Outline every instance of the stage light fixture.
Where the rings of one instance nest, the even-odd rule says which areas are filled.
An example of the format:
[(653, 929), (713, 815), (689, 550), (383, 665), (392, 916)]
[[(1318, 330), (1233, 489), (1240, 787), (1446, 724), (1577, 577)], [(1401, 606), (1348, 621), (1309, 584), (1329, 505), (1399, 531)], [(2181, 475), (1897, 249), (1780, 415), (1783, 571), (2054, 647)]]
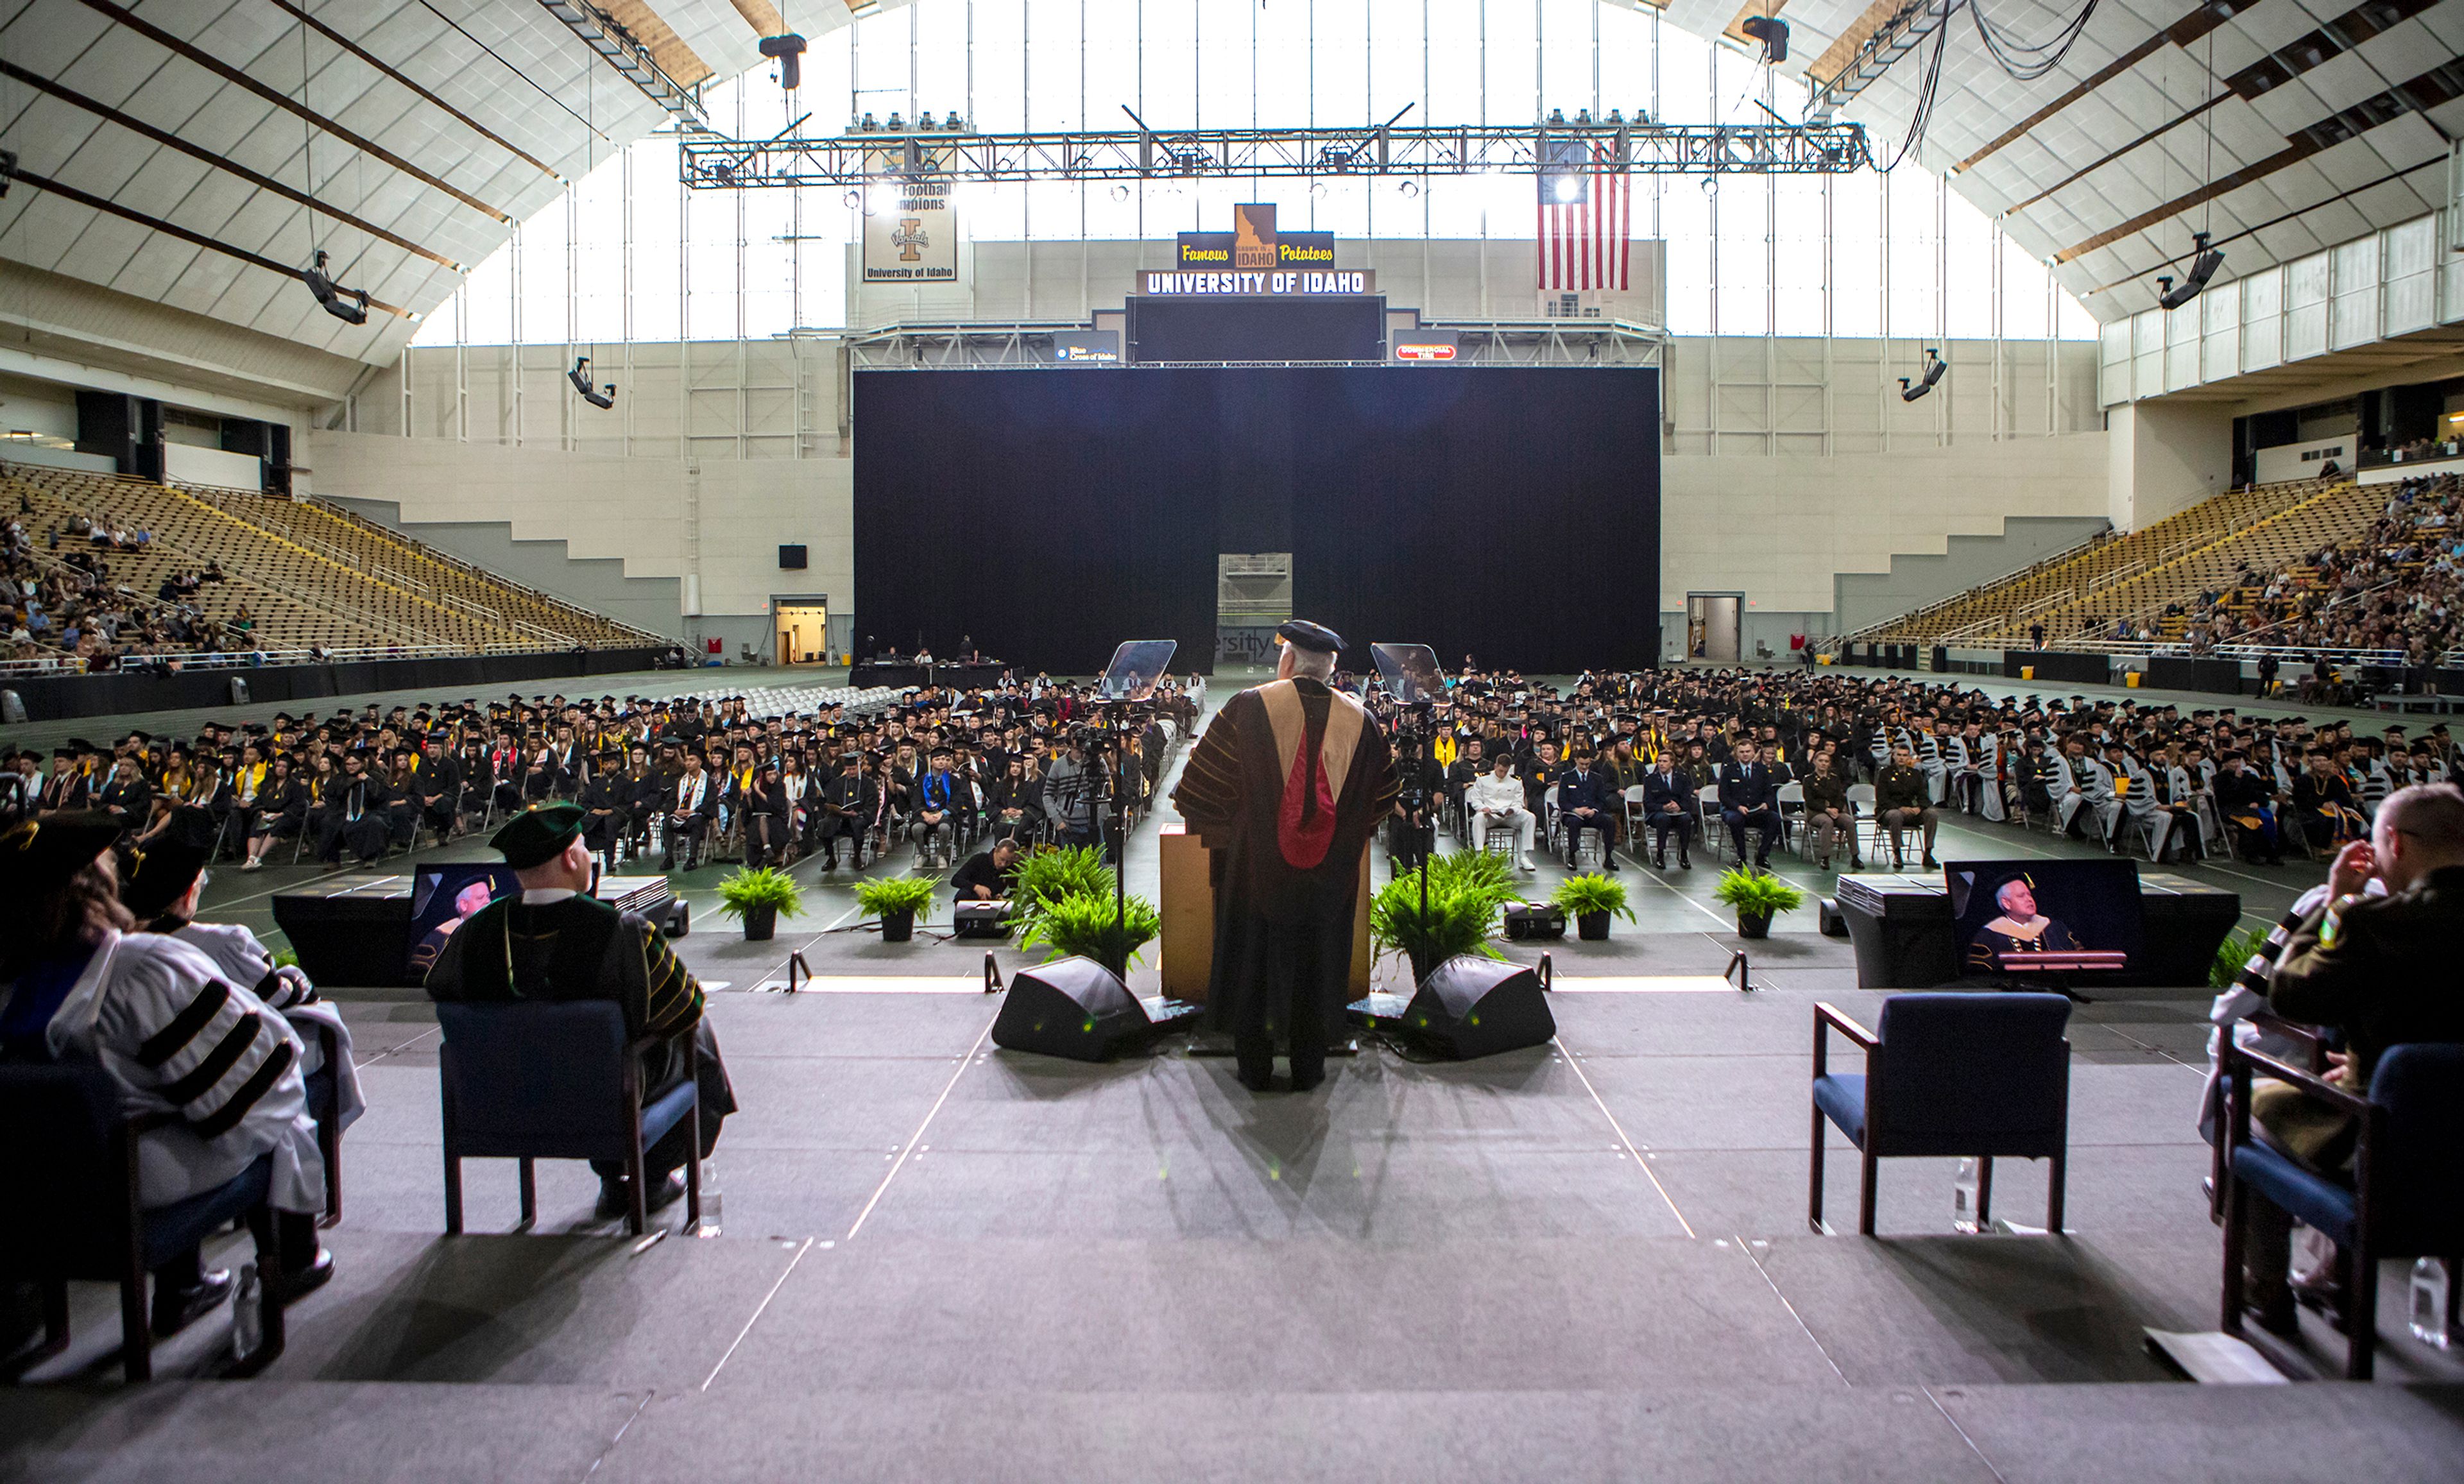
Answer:
[(1420, 194), (1421, 188), (1420, 185), (1417, 180), (1405, 179), (1398, 184), (1398, 191), (1407, 198), (1415, 198)]
[(783, 90), (794, 91), (801, 85), (801, 56), (807, 49), (805, 39), (800, 33), (789, 33), (781, 35), (761, 38), (759, 43), (759, 54), (778, 62), (780, 82)]
[(1579, 177), (1569, 175), (1560, 175), (1553, 181), (1552, 193), (1559, 203), (1572, 203), (1580, 199), (1583, 191), (1583, 184)]
[(1740, 28), (1745, 34), (1763, 42), (1766, 61), (1775, 66), (1788, 59), (1790, 28), (1787, 22), (1769, 16), (1749, 16), (1743, 21)]
[(1116, 203), (1128, 201), (1131, 193), (1130, 188), (1126, 184), (1115, 184), (1111, 188), (1110, 194)]
[(369, 298), (364, 289), (355, 290), (344, 289), (336, 284), (326, 272), (328, 253), (322, 249), (316, 251), (313, 266), (302, 273), (302, 279), (324, 310), (333, 316), (352, 324), (364, 324), (368, 318)]
[(2192, 265), (2188, 276), (2177, 289), (2170, 275), (2159, 275), (2160, 306), (2168, 311), (2182, 307), (2196, 298), (2220, 268), (2225, 255), (2222, 250), (2209, 247), (2209, 232), (2194, 233), (2195, 246)]
[(1899, 378), (1903, 402), (1913, 402), (1928, 395), (1947, 371), (1947, 363), (1940, 359), (1938, 350), (1928, 346), (1925, 350), (1927, 364), (1921, 378), (1912, 386), (1910, 378)]
[(582, 397), (592, 405), (604, 409), (612, 408), (616, 388), (614, 383), (605, 383), (604, 391), (594, 388), (590, 373), (591, 361), (589, 357), (580, 357), (568, 374), (568, 378)]
[(862, 210), (866, 202), (862, 190), (857, 188), (849, 188), (844, 195), (843, 199), (846, 206), (852, 209)]

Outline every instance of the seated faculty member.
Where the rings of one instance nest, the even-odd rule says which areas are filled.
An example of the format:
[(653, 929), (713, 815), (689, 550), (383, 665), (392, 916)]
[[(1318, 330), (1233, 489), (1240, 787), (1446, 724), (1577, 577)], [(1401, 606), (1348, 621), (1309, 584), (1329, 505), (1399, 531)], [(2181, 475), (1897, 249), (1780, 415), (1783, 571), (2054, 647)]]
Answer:
[[(664, 1036), (693, 1026), (698, 1051), (701, 1149), (689, 1149), (683, 1120), (645, 1152), (645, 1210), (660, 1210), (683, 1194), (682, 1165), (689, 1158), (709, 1156), (724, 1118), (737, 1106), (697, 982), (674, 956), (659, 929), (638, 913), (620, 910), (589, 895), (592, 858), (583, 836), (586, 813), (575, 803), (551, 803), (524, 811), (496, 832), (490, 842), (515, 869), (523, 891), (480, 908), (451, 936), (425, 983), (430, 999), (445, 1003), (608, 1000), (620, 1005), (630, 1037)], [(645, 1106), (681, 1084), (685, 1059), (671, 1040), (661, 1040), (644, 1054), (640, 1083)], [(624, 1215), (630, 1204), (622, 1162), (592, 1162), (603, 1182), (596, 1213), (604, 1219)]]

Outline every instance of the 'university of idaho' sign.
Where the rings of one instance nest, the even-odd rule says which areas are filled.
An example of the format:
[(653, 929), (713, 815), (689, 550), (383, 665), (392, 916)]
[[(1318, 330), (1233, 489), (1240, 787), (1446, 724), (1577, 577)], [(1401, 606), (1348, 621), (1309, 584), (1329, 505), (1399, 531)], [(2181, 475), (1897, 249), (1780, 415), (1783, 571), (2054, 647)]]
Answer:
[(1335, 269), (1332, 232), (1278, 232), (1275, 204), (1265, 203), (1235, 206), (1235, 231), (1222, 233), (1179, 233), (1176, 240), (1176, 260), (1173, 269), (1140, 271), (1133, 293), (1146, 295), (1363, 295), (1375, 293), (1374, 271)]
[(879, 192), (896, 192), (891, 200), (877, 202), (864, 225), (863, 277), (866, 283), (950, 283), (958, 280), (958, 227), (949, 179), (928, 176), (900, 178), (872, 187)]

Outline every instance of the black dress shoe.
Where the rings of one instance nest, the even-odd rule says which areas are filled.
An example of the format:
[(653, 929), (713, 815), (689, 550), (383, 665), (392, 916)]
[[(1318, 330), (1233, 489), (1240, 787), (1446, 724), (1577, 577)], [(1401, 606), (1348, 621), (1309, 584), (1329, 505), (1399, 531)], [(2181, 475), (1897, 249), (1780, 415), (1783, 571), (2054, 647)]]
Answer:
[(233, 1284), (232, 1277), (228, 1270), (214, 1270), (203, 1275), (202, 1281), (193, 1287), (174, 1288), (157, 1283), (151, 1306), (151, 1328), (156, 1338), (168, 1338), (218, 1307), (230, 1297)]
[(1936, 858), (1929, 851), (1923, 859), (1924, 867), (1928, 870), (1939, 869), (1939, 863)]
[[(601, 1190), (593, 1212), (601, 1219), (619, 1219), (629, 1214), (629, 1196), (627, 1176), (603, 1176)], [(645, 1212), (656, 1212), (671, 1205), (685, 1194), (686, 1183), (681, 1171), (671, 1172), (649, 1191), (645, 1203)]]
[(334, 1273), (334, 1263), (331, 1251), (319, 1245), (311, 1262), (302, 1267), (287, 1271), (283, 1277), (283, 1299), (286, 1304), (297, 1300), (315, 1291), (330, 1280)]
[(1682, 870), (1691, 870), (1691, 864), (1690, 858), (1681, 855), (1679, 865)]

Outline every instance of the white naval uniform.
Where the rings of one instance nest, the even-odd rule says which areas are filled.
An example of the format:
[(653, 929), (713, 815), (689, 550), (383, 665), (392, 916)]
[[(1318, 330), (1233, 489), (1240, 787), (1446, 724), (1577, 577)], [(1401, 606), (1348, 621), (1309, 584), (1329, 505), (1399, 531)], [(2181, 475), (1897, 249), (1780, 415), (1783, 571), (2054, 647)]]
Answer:
[(124, 1109), (136, 1114), (173, 1112), (184, 1122), (142, 1136), (138, 1152), (141, 1205), (158, 1209), (226, 1185), (269, 1152), (273, 1155), (270, 1203), (278, 1210), (313, 1215), (325, 1208), (325, 1182), (313, 1122), (306, 1115), (299, 1036), (248, 988), (234, 985), (197, 947), (165, 935), (108, 931), (45, 1031), (53, 1056), (97, 1063), (121, 1086)]

